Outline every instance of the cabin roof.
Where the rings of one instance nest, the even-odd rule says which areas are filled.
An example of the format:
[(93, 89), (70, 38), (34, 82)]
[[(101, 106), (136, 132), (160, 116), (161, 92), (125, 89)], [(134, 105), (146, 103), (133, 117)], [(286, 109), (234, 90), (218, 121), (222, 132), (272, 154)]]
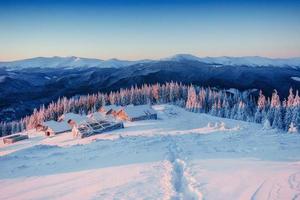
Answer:
[(123, 111), (129, 116), (127, 117), (133, 118), (147, 115), (156, 114), (156, 111), (149, 105), (141, 105), (133, 106), (135, 105), (130, 105), (123, 108)]
[(63, 114), (60, 118), (64, 120), (62, 121), (68, 122), (70, 120), (74, 121), (75, 123), (79, 124), (89, 119), (88, 118), (86, 115), (81, 115), (73, 113), (67, 113)]
[(95, 120), (99, 120), (97, 121), (101, 120), (105, 120), (106, 119), (105, 115), (99, 112), (93, 112), (95, 113), (91, 113), (91, 114), (87, 116), (90, 118), (94, 119)]
[(117, 111), (121, 109), (122, 107), (123, 106), (119, 106), (112, 104), (114, 105), (106, 105), (102, 107), (107, 111), (112, 110), (113, 110)]
[(64, 121), (60, 122), (59, 122), (52, 120), (48, 121), (47, 121), (42, 124), (44, 125), (51, 129), (55, 132), (62, 132), (71, 130), (70, 127), (67, 122)]

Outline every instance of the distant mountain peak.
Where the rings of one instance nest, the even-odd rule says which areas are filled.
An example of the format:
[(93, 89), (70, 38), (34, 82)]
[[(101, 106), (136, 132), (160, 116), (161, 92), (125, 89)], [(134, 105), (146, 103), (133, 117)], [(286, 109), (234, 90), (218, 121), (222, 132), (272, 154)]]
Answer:
[(122, 67), (137, 63), (140, 61), (135, 61), (119, 60), (115, 58), (106, 60), (103, 60), (91, 58), (85, 58), (73, 56), (64, 57), (54, 56), (52, 57), (38, 57), (8, 62), (0, 62), (0, 67), (5, 67), (11, 69), (37, 68), (69, 68), (88, 67), (111, 68), (113, 67), (116, 68)]
[(162, 59), (160, 60), (167, 61), (171, 61), (180, 62), (189, 60), (192, 61), (197, 61), (209, 64), (225, 65), (234, 66), (243, 66), (260, 67), (265, 66), (265, 67), (269, 66), (276, 67), (294, 67), (299, 68), (300, 66), (300, 57), (292, 58), (270, 58), (258, 56), (254, 56), (234, 57), (227, 56), (213, 57), (198, 57), (191, 54), (176, 54), (176, 55)]
[(172, 56), (171, 56), (160, 60), (165, 60), (178, 61), (193, 60), (197, 60), (197, 62), (200, 58), (191, 54), (185, 54), (181, 53), (183, 54), (176, 54)]

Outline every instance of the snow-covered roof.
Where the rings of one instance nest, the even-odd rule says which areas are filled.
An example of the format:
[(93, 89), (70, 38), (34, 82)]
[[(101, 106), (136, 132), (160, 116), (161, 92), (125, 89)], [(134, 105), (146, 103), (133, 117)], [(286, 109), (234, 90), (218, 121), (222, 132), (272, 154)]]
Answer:
[(102, 107), (107, 111), (111, 110), (111, 109), (115, 111), (117, 111), (121, 109), (122, 107), (123, 106), (111, 105), (106, 105)]
[(99, 112), (93, 112), (95, 113), (90, 113), (92, 114), (88, 115), (88, 117), (98, 121), (101, 120), (105, 120), (106, 118), (107, 117), (103, 114)]
[(142, 116), (147, 115), (156, 114), (156, 111), (149, 105), (136, 105), (138, 106), (129, 105), (124, 108), (124, 112), (129, 116), (127, 117), (133, 118)]
[(81, 115), (73, 113), (66, 113), (64, 114), (60, 117), (63, 121), (68, 122), (70, 120), (74, 121), (75, 123), (79, 124), (89, 119), (88, 118), (86, 115)]
[(49, 120), (51, 121), (47, 121), (42, 124), (44, 125), (51, 129), (55, 132), (62, 132), (71, 130), (71, 129), (68, 123), (64, 121), (60, 122), (55, 121), (53, 120)]

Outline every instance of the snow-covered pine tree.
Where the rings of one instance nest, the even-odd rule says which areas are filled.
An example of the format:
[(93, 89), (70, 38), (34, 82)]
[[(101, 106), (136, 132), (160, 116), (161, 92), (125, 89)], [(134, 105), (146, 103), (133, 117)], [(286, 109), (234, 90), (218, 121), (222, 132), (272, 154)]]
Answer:
[(293, 116), (292, 121), (295, 125), (297, 128), (297, 130), (300, 130), (300, 105), (296, 106), (293, 110)]
[(261, 90), (260, 90), (258, 99), (257, 104), (256, 112), (255, 113), (254, 119), (256, 123), (261, 123), (263, 119), (263, 111), (265, 111), (266, 107), (266, 103), (267, 103), (266, 99)]
[(188, 90), (188, 96), (186, 104), (186, 108), (189, 110), (194, 112), (195, 110), (196, 105), (197, 101), (197, 97), (195, 89), (193, 85), (191, 85)]
[(297, 128), (292, 121), (291, 124), (289, 126), (288, 132), (291, 133), (297, 133), (298, 132)]
[(278, 106), (273, 109), (275, 109), (274, 112), (274, 118), (273, 122), (272, 127), (273, 128), (283, 129), (283, 123), (282, 110), (281, 106)]
[(271, 129), (271, 125), (269, 120), (267, 119), (265, 119), (263, 123), (263, 128), (264, 130), (268, 130)]

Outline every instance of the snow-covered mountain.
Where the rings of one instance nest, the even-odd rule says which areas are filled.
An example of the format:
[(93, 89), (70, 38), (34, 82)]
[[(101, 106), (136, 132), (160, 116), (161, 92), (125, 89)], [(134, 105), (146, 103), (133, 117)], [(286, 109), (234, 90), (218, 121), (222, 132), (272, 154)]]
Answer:
[[(0, 119), (12, 120), (17, 119), (31, 113), (34, 108), (38, 107), (42, 104), (46, 104), (56, 99), (61, 96), (72, 96), (80, 94), (96, 93), (100, 91), (104, 92), (108, 92), (122, 88), (129, 88), (134, 85), (161, 83), (174, 81), (186, 84), (192, 83), (201, 86), (209, 86), (224, 89), (235, 88), (242, 91), (252, 89), (263, 90), (266, 95), (270, 95), (275, 88), (283, 99), (288, 95), (289, 88), (300, 89), (300, 81), (297, 80), (300, 75), (300, 68), (284, 67), (274, 67), (230, 66), (222, 65), (208, 64), (196, 61), (184, 60), (181, 61), (167, 61), (147, 62), (135, 64), (126, 67), (112, 68), (91, 67), (67, 68), (42, 68), (26, 70), (8, 69), (0, 69)], [(114, 60), (109, 63), (118, 63), (118, 61)]]
[(143, 61), (132, 61), (113, 59), (104, 60), (89, 58), (84, 58), (72, 56), (70, 57), (61, 57), (55, 56), (53, 57), (39, 57), (27, 59), (8, 62), (0, 62), (0, 67), (4, 67), (12, 69), (36, 68), (69, 68), (88, 67), (111, 68), (117, 68), (131, 65), (137, 63), (142, 62), (146, 62), (145, 60)]
[(148, 59), (132, 61), (127, 60), (111, 59), (105, 60), (89, 58), (84, 58), (72, 56), (70, 57), (39, 57), (27, 59), (8, 62), (0, 62), (0, 67), (5, 67), (11, 69), (38, 68), (77, 68), (84, 67), (113, 68), (117, 68), (129, 66), (134, 64), (151, 62), (153, 61), (157, 62), (164, 61), (183, 62), (188, 61), (196, 61), (214, 65), (218, 66), (222, 65), (231, 66), (244, 66), (259, 67), (263, 66), (280, 67), (287, 67), (300, 68), (300, 57), (296, 58), (270, 58), (254, 56), (238, 57), (229, 57), (225, 56), (221, 57), (199, 57), (189, 54), (176, 54), (176, 55), (169, 57), (156, 60), (150, 60)]
[(234, 66), (248, 66), (257, 67), (264, 66), (285, 67), (294, 67), (299, 68), (300, 66), (300, 57), (292, 58), (269, 58), (256, 56), (234, 57), (229, 57), (225, 56), (219, 57), (198, 57), (193, 55), (187, 54), (177, 54), (173, 56), (161, 60), (168, 61), (176, 61), (178, 62), (190, 60), (202, 62), (209, 64), (223, 65)]
[(300, 150), (299, 134), (285, 134), (273, 129), (268, 129), (259, 124), (215, 117), (205, 114), (193, 113), (172, 105), (156, 105), (152, 107), (157, 111), (159, 120), (148, 120), (124, 123), (125, 128), (81, 139), (74, 139), (70, 132), (60, 134), (53, 137), (44, 137), (42, 132), (30, 131), (28, 140), (21, 141), (7, 146), (0, 139), (0, 159), (1, 165), (0, 182), (1, 186), (0, 199), (21, 199), (25, 200), (46, 199), (114, 199), (130, 200), (145, 199), (183, 199), (192, 200), (211, 199), (216, 200), (233, 199), (299, 199), (300, 175)]

